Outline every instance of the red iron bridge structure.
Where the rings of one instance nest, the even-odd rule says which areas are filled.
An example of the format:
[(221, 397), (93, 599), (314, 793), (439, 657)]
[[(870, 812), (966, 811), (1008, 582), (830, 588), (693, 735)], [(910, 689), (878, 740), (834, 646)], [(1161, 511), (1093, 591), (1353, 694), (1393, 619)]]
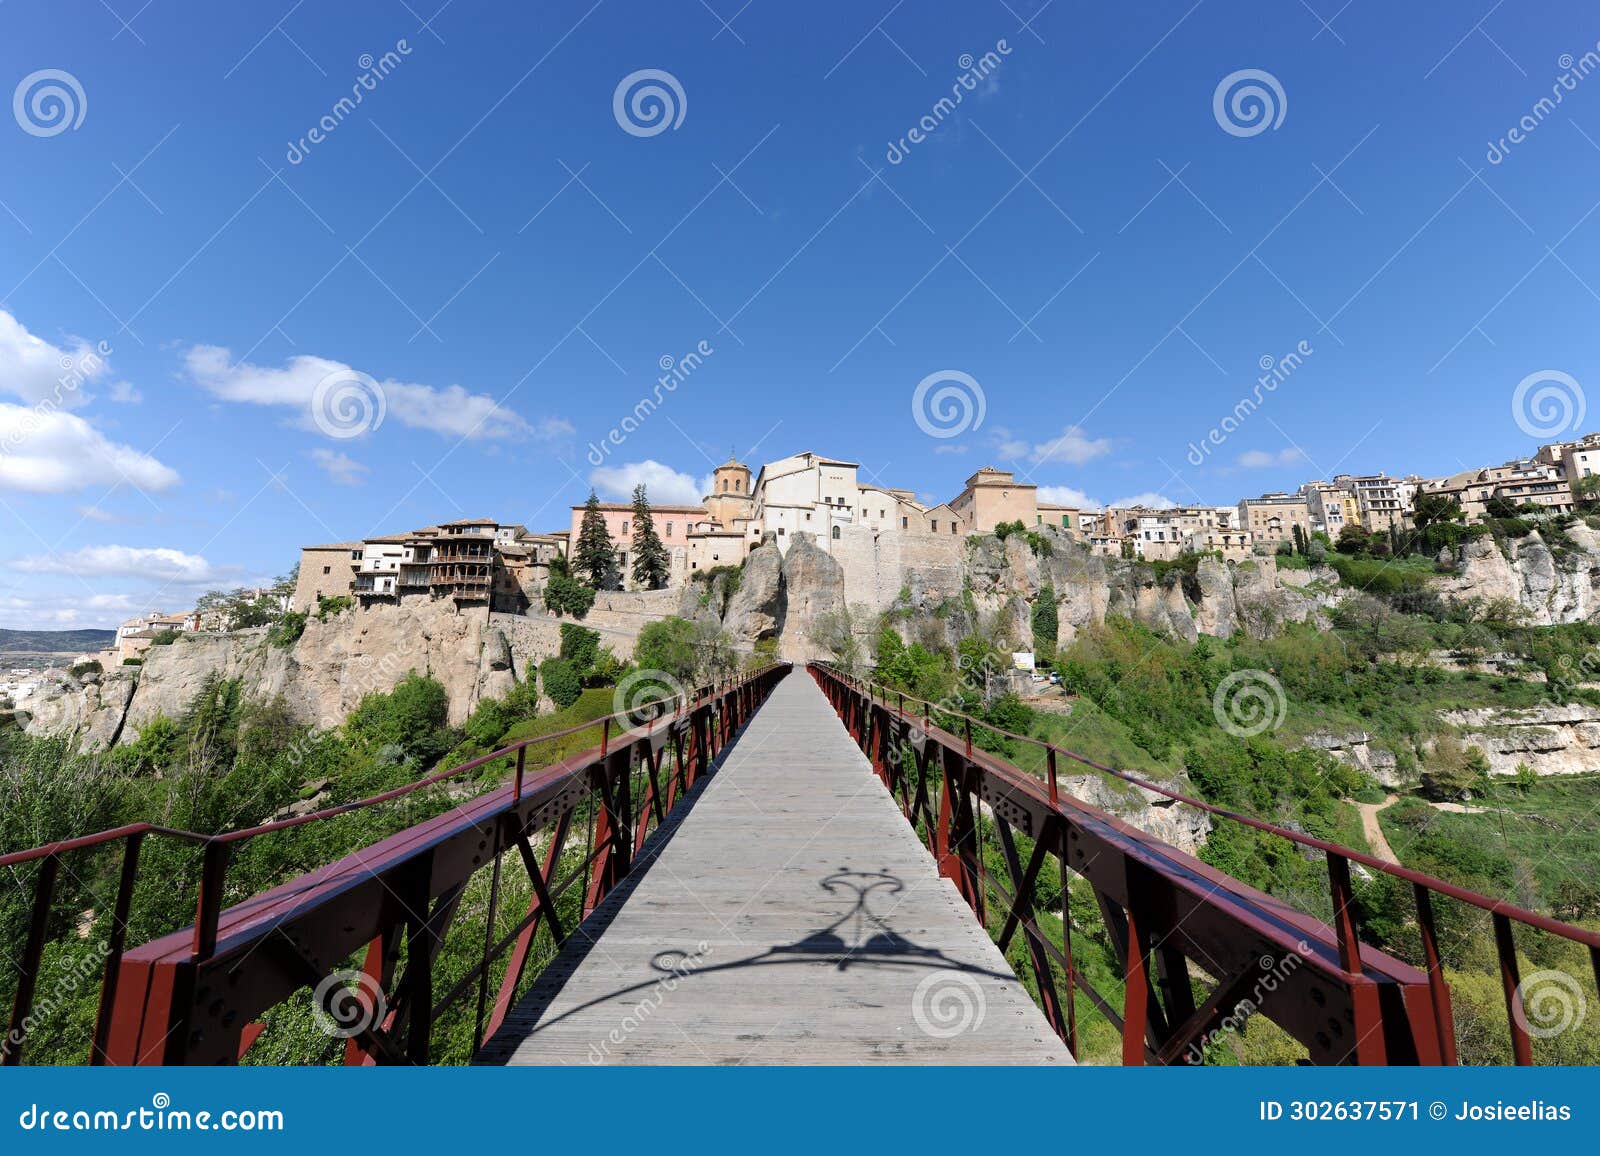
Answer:
[[(205, 835), (140, 823), (1, 856), (0, 867), (32, 893), (25, 944), (6, 944), (14, 989), (5, 1064), (24, 1062), (46, 945), (77, 917), (58, 902), (58, 881), (93, 857), (116, 890), (88, 1062), (95, 1065), (230, 1064), (252, 1056), (282, 1005), (300, 1001), (341, 1040), (346, 1064), (439, 1063), (443, 1024), (456, 1024), (453, 1058), (480, 1064), (687, 1063), (1073, 1063), (1082, 1058), (1136, 1065), (1191, 1063), (1246, 1010), (1278, 1025), (1315, 1064), (1456, 1064), (1457, 1038), (1435, 912), (1440, 903), (1464, 905), (1492, 926), (1514, 1061), (1535, 1062), (1518, 970), (1518, 938), (1552, 935), (1585, 946), (1600, 984), (1600, 935), (1356, 851), (1186, 796), (1161, 785), (815, 664), (780, 664), (680, 695), (647, 718), (623, 712), (600, 721), (600, 745), (535, 770), (539, 747), (596, 725), (527, 740), (372, 798), (243, 830)], [(1062, 789), (1061, 764), (1115, 777), (1167, 805), (1203, 811), (1213, 824), (1244, 824), (1327, 866), (1323, 918), (1253, 888)], [(229, 885), (230, 865), (252, 841), (466, 783), (489, 772), (503, 780), (387, 837), (255, 895)], [(156, 839), (190, 844), (198, 865), (193, 925), (137, 945), (126, 942), (143, 849)], [(1410, 889), (1418, 951), (1409, 963), (1363, 942), (1351, 877), (1356, 866)], [(1098, 986), (1084, 970), (1072, 907), (1091, 897), (1104, 933)], [(985, 731), (1043, 753), (1039, 773), (1023, 771), (973, 744)], [(1086, 1057), (1080, 1030), (1093, 1017), (1102, 1047)]]

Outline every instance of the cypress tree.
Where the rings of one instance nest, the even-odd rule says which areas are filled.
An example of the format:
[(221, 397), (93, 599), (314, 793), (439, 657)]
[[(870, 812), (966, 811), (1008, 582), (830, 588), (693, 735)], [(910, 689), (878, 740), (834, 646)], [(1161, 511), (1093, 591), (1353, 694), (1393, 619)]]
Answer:
[(669, 556), (654, 527), (644, 484), (640, 482), (633, 491), (632, 577), (637, 585), (652, 590), (665, 587), (670, 568)]
[(617, 585), (615, 552), (613, 543), (605, 524), (596, 493), (591, 489), (581, 523), (573, 569), (577, 576), (596, 589), (608, 589)]

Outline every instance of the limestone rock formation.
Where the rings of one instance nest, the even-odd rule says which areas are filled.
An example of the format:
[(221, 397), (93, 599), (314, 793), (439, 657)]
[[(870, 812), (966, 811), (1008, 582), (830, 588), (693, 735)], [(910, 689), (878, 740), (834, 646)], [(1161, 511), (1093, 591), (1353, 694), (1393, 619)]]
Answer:
[[(1212, 829), (1210, 818), (1205, 812), (1136, 786), (1095, 774), (1063, 776), (1060, 781), (1061, 790), (1103, 811), (1108, 811), (1133, 826), (1189, 854), (1197, 854)], [(1194, 794), (1192, 786), (1184, 779), (1172, 785), (1181, 793)]]
[(784, 562), (774, 539), (769, 537), (751, 552), (745, 563), (738, 588), (727, 602), (728, 609), (724, 625), (737, 647), (743, 648), (761, 640), (776, 638), (782, 629), (784, 620), (783, 574)]
[(779, 652), (786, 658), (798, 662), (829, 655), (828, 649), (817, 642), (814, 636), (826, 618), (842, 614), (846, 608), (843, 569), (835, 559), (817, 545), (812, 534), (798, 531), (793, 537), (782, 564), (781, 575), (783, 587), (783, 628)]
[(1462, 729), (1462, 742), (1482, 748), (1494, 775), (1513, 775), (1519, 763), (1525, 763), (1540, 775), (1589, 774), (1600, 761), (1600, 708), (1577, 704), (1554, 705), (1518, 710), (1483, 708), (1446, 712), (1441, 716), (1444, 721)]
[(1581, 521), (1568, 529), (1568, 536), (1579, 549), (1558, 559), (1538, 533), (1508, 542), (1504, 551), (1489, 537), (1464, 544), (1454, 555), (1455, 576), (1436, 583), (1440, 595), (1450, 601), (1512, 601), (1522, 606), (1535, 626), (1600, 620), (1600, 538)]

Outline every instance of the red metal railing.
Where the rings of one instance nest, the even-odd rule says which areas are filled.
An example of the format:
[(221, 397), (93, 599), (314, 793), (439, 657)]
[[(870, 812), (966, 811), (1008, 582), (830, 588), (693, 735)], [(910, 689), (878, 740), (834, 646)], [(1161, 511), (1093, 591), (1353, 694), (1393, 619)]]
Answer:
[[(630, 726), (639, 713), (626, 711), (518, 743), (370, 798), (250, 828), (210, 836), (144, 822), (0, 856), (0, 869), (37, 863), (30, 914), (1, 1064), (21, 1063), (61, 865), (72, 854), (120, 843), (122, 857), (89, 1062), (95, 1064), (234, 1062), (257, 1040), (261, 1013), (326, 977), (365, 943), (367, 953), (358, 1000), (387, 1007), (386, 1014), (347, 1042), (346, 1063), (427, 1062), (431, 1029), (441, 1014), (475, 990), (474, 1049), (499, 1025), (515, 1000), (539, 926), (547, 923), (558, 944), (575, 928), (563, 926), (556, 904), (572, 887), (582, 886), (584, 918), (625, 875), (635, 855), (790, 668), (775, 664), (742, 678), (714, 684), (660, 703), (644, 726)], [(515, 759), (511, 782), (248, 901), (223, 909), (229, 861), (238, 845), (265, 835), (382, 805), (496, 762)], [(130, 950), (125, 941), (145, 838), (177, 839), (203, 848), (194, 926)], [(483, 867), (492, 871), (483, 955), (441, 998), (432, 997), (432, 964), (469, 881)], [(533, 891), (528, 911), (506, 935), (495, 939), (503, 854), (518, 851)], [(600, 725), (601, 744), (528, 776), (527, 751)], [(554, 877), (576, 820), (585, 823), (586, 849), (576, 867), (561, 878)], [(509, 952), (507, 967), (490, 1011), (490, 969)], [(543, 861), (534, 853), (530, 836), (552, 833)]]
[[(981, 921), (989, 891), (1004, 899), (1002, 950), (1021, 925), (1046, 1014), (1077, 1053), (1073, 990), (1081, 989), (1122, 1033), (1124, 1062), (1175, 1061), (1225, 1017), (1251, 976), (1237, 967), (1218, 966), (1218, 931), (1227, 927), (1274, 953), (1292, 950), (1312, 963), (1320, 986), (1302, 993), (1324, 1011), (1337, 993), (1355, 1040), (1333, 1031), (1340, 1015), (1310, 1015), (1286, 997), (1266, 1000), (1259, 1009), (1307, 1046), (1313, 1059), (1337, 1062), (1458, 1062), (1449, 990), (1439, 950), (1433, 896), (1442, 896), (1487, 912), (1493, 924), (1514, 1060), (1524, 1066), (1533, 1060), (1516, 954), (1514, 924), (1585, 946), (1600, 991), (1600, 935), (1355, 850), (1211, 804), (1030, 736), (1016, 734), (932, 703), (851, 677), (823, 663), (808, 667), (914, 826), (922, 820), (942, 873), (954, 880)], [(1218, 819), (1248, 826), (1326, 856), (1332, 928), (1059, 791), (1057, 762), (1060, 756)], [(1047, 852), (1059, 860), (1065, 902), (1068, 870), (1089, 879), (1124, 965), (1127, 990), (1122, 1014), (1084, 982), (1071, 957), (1070, 922), (1059, 949), (1033, 926), (1032, 892)], [(1421, 972), (1359, 941), (1350, 871), (1351, 863), (1411, 884), (1424, 967)], [(1044, 781), (973, 747), (973, 726), (1045, 752)], [(985, 808), (990, 810), (1014, 892), (1008, 891), (983, 867), (978, 828)], [(1195, 1009), (1184, 955), (1218, 982), (1212, 998)], [(1011, 832), (1017, 825), (1036, 842), (1026, 869), (1020, 863)], [(1065, 971), (1064, 992), (1058, 993), (1050, 961)], [(934, 724), (938, 721), (961, 724), (959, 736)], [(914, 754), (909, 771), (899, 753), (908, 747)], [(1150, 976), (1153, 955), (1161, 978)]]

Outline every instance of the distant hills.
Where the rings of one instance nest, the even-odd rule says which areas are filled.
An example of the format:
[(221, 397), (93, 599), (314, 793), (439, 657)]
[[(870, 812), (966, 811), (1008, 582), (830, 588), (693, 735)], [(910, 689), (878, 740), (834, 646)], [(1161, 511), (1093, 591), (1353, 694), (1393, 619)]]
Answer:
[(13, 630), (0, 628), (0, 653), (25, 654), (74, 654), (91, 652), (109, 647), (116, 637), (115, 631), (91, 629), (52, 631)]

